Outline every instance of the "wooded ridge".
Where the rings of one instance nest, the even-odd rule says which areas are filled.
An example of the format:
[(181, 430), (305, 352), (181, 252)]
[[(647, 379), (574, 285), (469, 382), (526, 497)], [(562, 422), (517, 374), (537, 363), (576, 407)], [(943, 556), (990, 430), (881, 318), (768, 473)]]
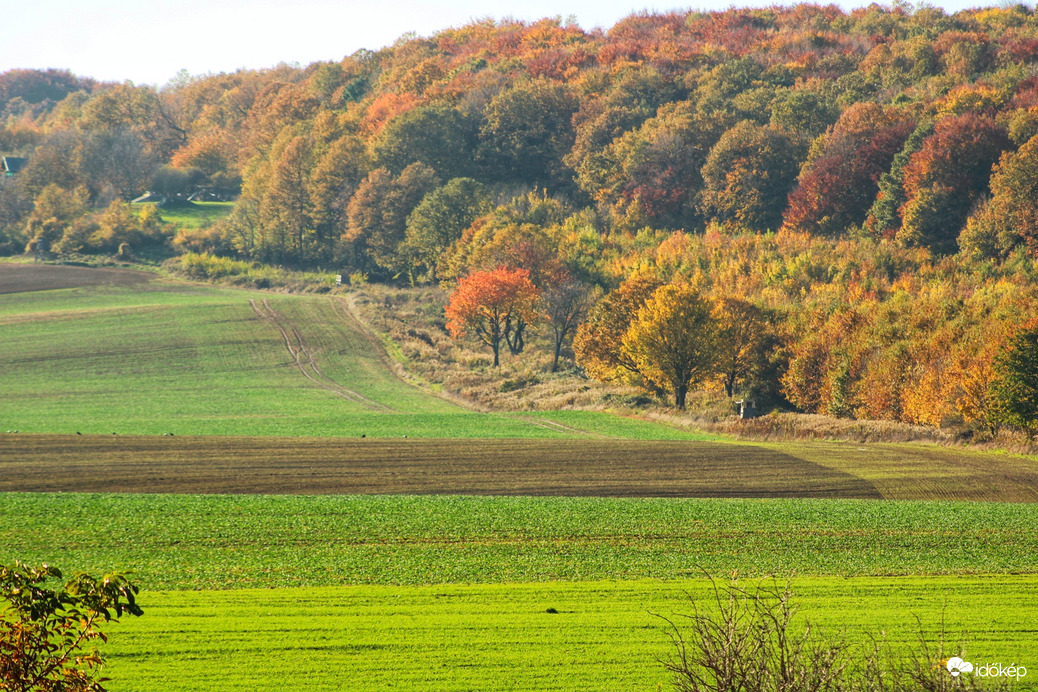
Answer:
[[(1002, 424), (1030, 425), (1029, 414), (1008, 411), (1009, 371), (1023, 361), (1038, 313), (1034, 286), (1038, 231), (1038, 18), (1026, 4), (946, 13), (937, 7), (897, 4), (844, 11), (832, 5), (632, 15), (607, 30), (586, 31), (561, 21), (479, 21), (324, 64), (177, 78), (162, 88), (100, 83), (61, 71), (12, 71), (0, 75), (0, 151), (17, 169), (0, 176), (0, 252), (189, 254), (183, 267), (212, 255), (302, 268), (325, 267), (380, 281), (454, 283), (477, 272), (524, 269), (542, 295), (566, 285), (590, 313), (576, 336), (581, 365), (592, 375), (635, 379), (677, 394), (672, 376), (651, 379), (648, 364), (624, 371), (623, 357), (652, 352), (646, 337), (611, 355), (592, 343), (596, 327), (619, 345), (651, 298), (631, 288), (648, 276), (667, 295), (704, 295), (730, 357), (734, 338), (747, 350), (715, 373), (727, 394), (748, 393), (806, 411), (927, 423), (963, 422), (989, 433)], [(176, 204), (195, 199), (235, 199), (229, 216), (199, 228), (170, 226), (152, 204), (135, 213), (126, 203), (148, 190)], [(601, 305), (625, 306), (627, 323), (609, 325)], [(567, 326), (556, 344), (557, 357), (574, 330)], [(732, 331), (750, 322), (751, 335)]]

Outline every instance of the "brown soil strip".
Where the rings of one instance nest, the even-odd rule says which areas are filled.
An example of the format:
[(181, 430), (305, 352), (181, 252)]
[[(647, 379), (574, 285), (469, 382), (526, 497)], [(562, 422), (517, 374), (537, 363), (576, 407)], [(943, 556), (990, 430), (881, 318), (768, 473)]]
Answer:
[(832, 442), (819, 442), (805, 443), (762, 443), (762, 447), (769, 447), (834, 469), (859, 475), (869, 481), (888, 499), (907, 500), (944, 500), (1038, 502), (1038, 461), (1032, 458), (1003, 454), (997, 454), (964, 448), (919, 443), (907, 444)]
[(57, 492), (338, 494), (436, 494), (642, 497), (764, 497), (881, 498), (875, 487), (860, 478), (777, 452), (751, 446), (698, 442), (610, 440), (534, 440), (348, 439), (53, 435), (0, 434), (0, 491)]
[(146, 283), (156, 279), (155, 275), (147, 272), (110, 268), (98, 268), (60, 265), (24, 264), (0, 262), (0, 294), (40, 291), (102, 285), (116, 285), (125, 286)]

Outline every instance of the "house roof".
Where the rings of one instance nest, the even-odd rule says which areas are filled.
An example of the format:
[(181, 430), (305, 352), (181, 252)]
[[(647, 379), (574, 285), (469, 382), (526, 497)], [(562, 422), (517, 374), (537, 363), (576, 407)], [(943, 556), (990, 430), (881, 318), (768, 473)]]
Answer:
[(27, 163), (28, 159), (20, 157), (6, 156), (0, 158), (0, 168), (6, 173), (13, 174), (19, 172)]

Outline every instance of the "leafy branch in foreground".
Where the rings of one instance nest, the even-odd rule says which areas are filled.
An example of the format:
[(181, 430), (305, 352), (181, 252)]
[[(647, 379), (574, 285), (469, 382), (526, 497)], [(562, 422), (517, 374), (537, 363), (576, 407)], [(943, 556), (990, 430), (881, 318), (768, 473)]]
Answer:
[(1005, 690), (1008, 683), (951, 673), (943, 633), (935, 647), (921, 635), (919, 645), (896, 656), (878, 641), (859, 657), (854, 646), (822, 635), (807, 621), (799, 622), (791, 588), (760, 584), (748, 591), (734, 581), (721, 587), (713, 580), (713, 607), (703, 607), (692, 599), (692, 612), (678, 616), (684, 625), (658, 614), (668, 625), (675, 650), (671, 657), (660, 661), (672, 675), (673, 688), (681, 692), (946, 692), (957, 690)]
[(16, 561), (13, 566), (0, 565), (0, 597), (6, 604), (0, 615), (0, 689), (17, 692), (104, 692), (100, 675), (104, 660), (97, 648), (88, 648), (93, 640), (107, 641), (107, 636), (99, 628), (104, 623), (115, 621), (126, 612), (139, 617), (143, 612), (135, 600), (140, 589), (120, 574), (105, 575), (99, 579), (83, 573), (76, 574), (59, 588), (47, 588), (46, 583), (50, 578), (62, 579), (61, 571), (50, 565), (31, 567)]

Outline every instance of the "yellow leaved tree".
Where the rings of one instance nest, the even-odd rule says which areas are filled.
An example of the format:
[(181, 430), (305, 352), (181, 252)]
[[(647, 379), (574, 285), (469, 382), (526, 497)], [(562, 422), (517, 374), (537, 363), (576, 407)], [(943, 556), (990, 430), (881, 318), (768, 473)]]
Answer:
[(622, 349), (636, 365), (642, 376), (673, 395), (676, 407), (684, 409), (688, 390), (717, 372), (720, 329), (712, 310), (712, 304), (692, 285), (668, 284), (657, 289), (649, 300), (641, 307), (622, 340)]

